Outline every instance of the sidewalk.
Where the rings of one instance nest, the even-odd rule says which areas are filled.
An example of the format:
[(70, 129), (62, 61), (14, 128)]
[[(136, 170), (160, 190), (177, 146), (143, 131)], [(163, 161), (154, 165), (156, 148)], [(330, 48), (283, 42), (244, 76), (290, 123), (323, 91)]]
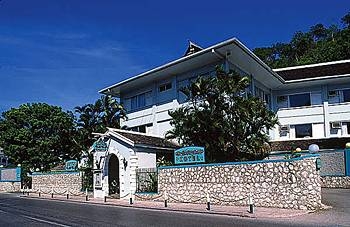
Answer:
[(168, 203), (166, 208), (164, 205), (164, 202), (146, 201), (141, 201), (137, 200), (131, 205), (128, 200), (123, 200), (107, 198), (106, 202), (104, 202), (104, 199), (90, 198), (89, 197), (89, 201), (85, 201), (85, 196), (70, 196), (68, 200), (65, 195), (54, 195), (54, 198), (51, 198), (51, 195), (45, 194), (40, 197), (36, 194), (30, 194), (29, 196), (25, 195), (20, 196), (24, 198), (35, 199), (41, 199), (57, 201), (68, 202), (73, 202), (90, 204), (94, 204), (125, 207), (147, 209), (153, 210), (172, 211), (192, 213), (209, 214), (223, 215), (244, 217), (255, 218), (289, 218), (297, 216), (304, 215), (310, 213), (310, 211), (300, 210), (283, 209), (275, 208), (255, 207), (255, 212), (252, 214), (248, 212), (249, 207), (239, 206), (229, 206), (211, 205), (210, 211), (207, 210), (207, 204), (174, 203)]

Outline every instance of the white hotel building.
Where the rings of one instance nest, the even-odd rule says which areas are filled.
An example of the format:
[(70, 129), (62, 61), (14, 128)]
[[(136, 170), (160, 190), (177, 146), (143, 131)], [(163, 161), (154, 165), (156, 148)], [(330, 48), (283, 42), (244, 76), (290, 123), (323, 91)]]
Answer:
[(185, 97), (179, 90), (193, 81), (196, 77), (204, 75), (214, 75), (216, 65), (223, 65), (226, 71), (232, 69), (251, 78), (251, 83), (249, 89), (252, 94), (264, 100), (269, 108), (277, 113), (281, 125), (269, 132), (272, 141), (323, 139), (335, 137), (350, 137), (350, 60), (331, 62), (278, 69), (271, 69), (250, 50), (237, 39), (233, 38), (203, 49), (194, 43), (190, 43), (183, 57), (100, 90), (100, 93), (120, 98), (128, 113), (128, 119), (121, 124), (132, 130), (142, 132), (151, 135), (163, 136), (171, 127), (168, 111), (177, 108), (185, 102)]

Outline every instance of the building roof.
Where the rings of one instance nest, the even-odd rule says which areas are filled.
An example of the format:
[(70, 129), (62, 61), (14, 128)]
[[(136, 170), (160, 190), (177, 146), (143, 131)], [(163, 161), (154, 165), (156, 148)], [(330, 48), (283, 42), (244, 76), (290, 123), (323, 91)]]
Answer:
[(191, 41), (189, 41), (189, 43), (184, 55), (182, 56), (186, 56), (197, 52), (203, 49), (203, 48)]
[(314, 79), (319, 78), (319, 79), (327, 77), (335, 77), (339, 76), (350, 75), (350, 60), (341, 60), (343, 61), (325, 62), (327, 63), (314, 64), (302, 66), (290, 67), (286, 68), (274, 69), (274, 71), (278, 73), (284, 80), (288, 81), (299, 80)]
[(128, 143), (132, 142), (133, 145), (136, 146), (146, 147), (155, 148), (176, 149), (180, 147), (179, 145), (175, 143), (164, 138), (153, 135), (148, 135), (144, 133), (129, 131), (111, 128), (107, 129), (114, 134), (116, 134), (119, 138), (123, 140), (124, 137)]
[[(165, 76), (183, 72), (196, 68), (228, 58), (229, 61), (239, 65), (243, 69), (250, 69), (252, 74), (254, 74), (258, 77), (264, 77), (260, 80), (271, 83), (275, 86), (279, 86), (284, 80), (236, 38), (232, 38), (201, 50), (197, 49), (194, 53), (186, 55), (180, 58), (145, 72), (112, 85), (101, 90), (99, 92), (103, 94), (119, 97), (122, 91), (128, 91), (135, 88), (136, 85), (142, 86), (151, 81), (160, 80)], [(199, 46), (193, 43), (189, 44), (193, 46), (195, 45), (199, 48)]]

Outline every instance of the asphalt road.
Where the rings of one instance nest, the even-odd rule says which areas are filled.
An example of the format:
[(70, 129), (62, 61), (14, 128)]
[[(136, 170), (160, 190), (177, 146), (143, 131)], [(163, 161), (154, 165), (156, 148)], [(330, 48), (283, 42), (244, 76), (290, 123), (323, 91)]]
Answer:
[[(34, 199), (20, 198), (15, 194), (0, 194), (0, 226), (97, 226), (140, 226), (144, 227), (151, 226), (224, 226), (320, 226), (338, 226), (333, 222), (323, 222), (322, 218), (336, 214), (337, 219), (343, 215), (349, 216), (349, 203), (343, 207), (339, 207), (328, 211), (310, 215), (306, 217), (282, 220), (265, 220), (214, 215), (186, 213), (167, 211), (159, 211), (143, 209), (115, 207), (102, 205), (95, 205)], [(330, 196), (329, 198), (331, 203), (337, 204), (340, 200), (344, 203), (344, 196), (350, 199), (350, 189), (338, 192), (327, 192)], [(350, 221), (348, 224), (343, 226), (350, 226)], [(307, 218), (307, 222), (302, 221)]]

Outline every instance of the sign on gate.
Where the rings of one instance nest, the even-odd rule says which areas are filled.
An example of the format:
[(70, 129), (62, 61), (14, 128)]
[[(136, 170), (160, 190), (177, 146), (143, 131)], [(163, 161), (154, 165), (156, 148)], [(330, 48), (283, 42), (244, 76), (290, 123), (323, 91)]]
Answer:
[(0, 168), (0, 181), (7, 182), (16, 182), (21, 181), (21, 168), (19, 167), (15, 168), (7, 168), (9, 169), (4, 168)]
[(65, 165), (65, 170), (68, 171), (74, 171), (78, 168), (77, 167), (78, 162), (75, 160), (70, 160), (66, 162)]
[(103, 140), (100, 140), (96, 141), (93, 145), (95, 151), (100, 152), (98, 151), (102, 152), (100, 151), (104, 152), (108, 150), (108, 147), (107, 142), (106, 144)]
[(204, 163), (205, 161), (205, 152), (204, 147), (185, 147), (174, 151), (174, 156), (175, 164), (180, 164), (199, 163)]

